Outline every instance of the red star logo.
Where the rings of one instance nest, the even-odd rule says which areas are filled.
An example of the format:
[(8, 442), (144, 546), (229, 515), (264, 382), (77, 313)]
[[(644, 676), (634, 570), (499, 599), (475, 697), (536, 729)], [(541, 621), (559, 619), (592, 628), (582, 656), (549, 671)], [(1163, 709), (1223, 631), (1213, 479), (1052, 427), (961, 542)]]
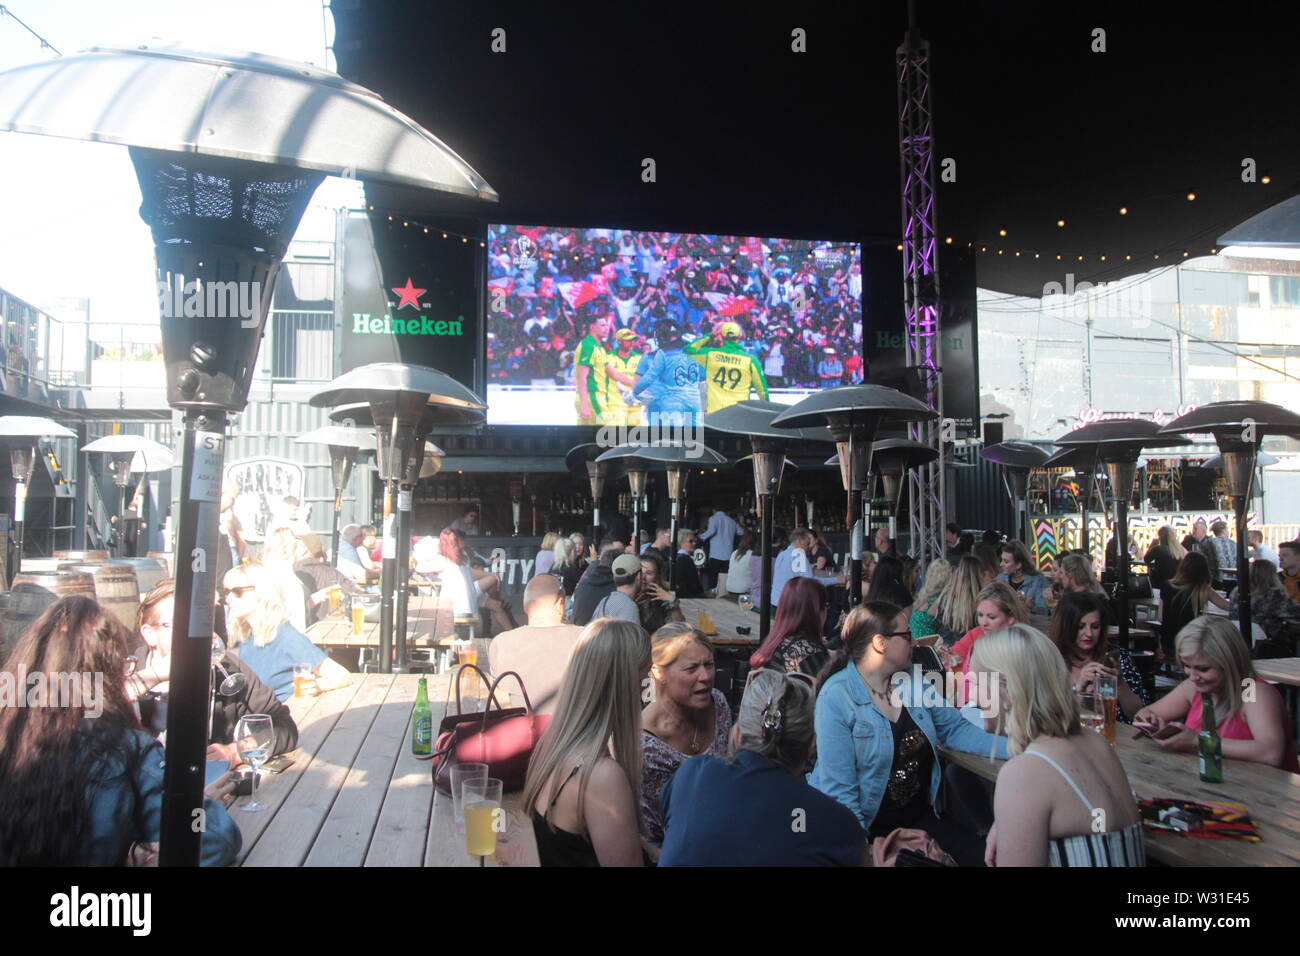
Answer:
[(398, 294), (400, 298), (397, 308), (399, 309), (408, 305), (418, 310), (419, 306), (418, 297), (428, 290), (421, 288), (415, 288), (409, 276), (404, 287), (392, 287), (392, 291)]

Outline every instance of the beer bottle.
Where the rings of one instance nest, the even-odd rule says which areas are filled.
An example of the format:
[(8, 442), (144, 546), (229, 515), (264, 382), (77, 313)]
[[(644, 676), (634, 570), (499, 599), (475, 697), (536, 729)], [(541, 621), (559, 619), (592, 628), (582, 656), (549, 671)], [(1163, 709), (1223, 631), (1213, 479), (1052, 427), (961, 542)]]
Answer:
[(413, 713), (411, 742), (412, 752), (418, 759), (430, 759), (432, 755), (432, 713), (427, 692), (427, 679), (422, 675), (419, 679), (417, 698)]
[(1221, 738), (1217, 730), (1212, 698), (1208, 694), (1203, 696), (1202, 705), (1202, 728), (1198, 737), (1200, 779), (1205, 782), (1223, 783)]

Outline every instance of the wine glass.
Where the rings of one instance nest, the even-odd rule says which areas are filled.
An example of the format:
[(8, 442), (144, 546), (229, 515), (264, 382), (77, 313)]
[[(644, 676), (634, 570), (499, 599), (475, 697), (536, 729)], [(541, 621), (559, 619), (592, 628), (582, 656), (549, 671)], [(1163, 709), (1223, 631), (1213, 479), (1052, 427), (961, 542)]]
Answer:
[(753, 602), (751, 596), (748, 594), (743, 593), (738, 596), (738, 603), (739, 607), (746, 611), (751, 611), (753, 608)]
[(227, 649), (220, 637), (214, 636), (211, 645), (211, 663), (224, 677), (217, 691), (223, 696), (235, 696), (243, 690), (248, 682), (244, 674), (237, 672), (233, 674), (228, 673), (220, 663)]
[(253, 714), (241, 717), (236, 725), (234, 738), (240, 758), (253, 767), (252, 792), (249, 803), (242, 808), (247, 812), (262, 811), (265, 807), (256, 803), (256, 792), (259, 768), (270, 758), (274, 743), (274, 731), (271, 716)]

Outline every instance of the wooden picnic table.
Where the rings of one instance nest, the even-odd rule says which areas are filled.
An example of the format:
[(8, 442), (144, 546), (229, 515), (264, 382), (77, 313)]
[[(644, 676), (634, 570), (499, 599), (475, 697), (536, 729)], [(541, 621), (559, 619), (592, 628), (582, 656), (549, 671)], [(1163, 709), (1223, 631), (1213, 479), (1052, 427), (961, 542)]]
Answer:
[(1262, 659), (1253, 662), (1257, 674), (1266, 680), (1294, 687), (1300, 687), (1300, 656), (1290, 658)]
[[(356, 674), (350, 686), (311, 698), (290, 698), (288, 705), (299, 727), (299, 744), (293, 764), (279, 775), (263, 774), (256, 799), (268, 808), (261, 812), (244, 812), (249, 796), (238, 797), (229, 810), (244, 838), (238, 866), (478, 866), (478, 859), (469, 857), (453, 822), (451, 800), (434, 789), (430, 762), (416, 759), (410, 750), (410, 729), (419, 675)], [(520, 809), (520, 793), (504, 795), (508, 831), (499, 838), (499, 853), (487, 865), (536, 865), (536, 850), (530, 823)], [(450, 675), (429, 675), (428, 688), (435, 732), (444, 714)]]
[[(433, 599), (412, 596), (408, 605), (408, 641), (412, 646), (429, 647), (435, 643), (435, 638), (450, 635), (454, 632), (453, 618), (450, 604), (435, 604)], [(305, 634), (313, 643), (323, 647), (338, 647), (359, 648), (379, 646), (379, 622), (365, 621), (361, 635), (353, 635), (350, 616), (340, 613), (309, 625)]]
[[(1189, 837), (1171, 833), (1144, 832), (1147, 857), (1171, 866), (1300, 866), (1300, 775), (1257, 763), (1223, 758), (1224, 784), (1203, 783), (1199, 778), (1197, 755), (1169, 752), (1150, 739), (1132, 740), (1135, 731), (1128, 725), (1118, 724), (1116, 749), (1134, 791), (1141, 799), (1175, 799), (1206, 802), (1243, 803), (1255, 823), (1262, 842), (1257, 843)], [(1005, 761), (943, 749), (944, 758), (993, 782)]]
[[(715, 645), (746, 647), (757, 645), (760, 639), (759, 632), (760, 617), (756, 611), (743, 609), (737, 604), (722, 598), (682, 598), (679, 603), (687, 623), (698, 625), (701, 612), (707, 611), (717, 629), (716, 635), (708, 635)], [(737, 633), (737, 626), (747, 626), (750, 630), (748, 635)]]

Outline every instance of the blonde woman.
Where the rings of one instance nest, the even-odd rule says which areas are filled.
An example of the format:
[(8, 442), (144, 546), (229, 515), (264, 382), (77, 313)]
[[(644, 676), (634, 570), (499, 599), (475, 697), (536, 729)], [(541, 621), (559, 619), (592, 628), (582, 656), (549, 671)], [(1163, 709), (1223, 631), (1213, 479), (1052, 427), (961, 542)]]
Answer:
[(541, 574), (550, 573), (554, 565), (555, 557), (554, 548), (556, 542), (559, 538), (559, 534), (552, 531), (547, 533), (543, 538), (538, 552), (536, 556), (534, 574)]
[(977, 623), (976, 612), (980, 592), (989, 581), (985, 580), (983, 562), (973, 555), (964, 555), (958, 563), (950, 579), (944, 588), (937, 603), (937, 630), (948, 646), (952, 646)]
[(1166, 525), (1158, 529), (1156, 539), (1145, 554), (1143, 560), (1147, 566), (1152, 586), (1163, 593), (1177, 573), (1179, 564), (1187, 552), (1171, 527)]
[(642, 866), (638, 797), (641, 777), (641, 749), (638, 737), (642, 684), (651, 664), (648, 640), (638, 624), (605, 617), (586, 625), (573, 647), (552, 718), (531, 760), (522, 803), (530, 812), (541, 866)]
[(1010, 759), (998, 774), (994, 802), (995, 822), (986, 842), (986, 863), (991, 866), (1145, 866), (1142, 830), (1133, 791), (1116, 753), (1101, 734), (1082, 730), (1078, 707), (1061, 654), (1044, 635), (1029, 626), (1017, 625), (984, 637), (973, 650), (973, 667), (1000, 675), (999, 694)]
[[(805, 782), (804, 774), (814, 743), (814, 694), (810, 678), (763, 669), (752, 671), (731, 737), (731, 757), (698, 756), (686, 761), (665, 787), (660, 798), (666, 827), (660, 866), (858, 866), (867, 858), (865, 833), (850, 810)], [(802, 818), (807, 826), (791, 827), (791, 820)]]
[(661, 791), (678, 767), (690, 757), (702, 754), (725, 755), (731, 726), (731, 712), (724, 695), (714, 687), (715, 669), (713, 644), (690, 623), (670, 623), (658, 629), (651, 638), (653, 700), (642, 713), (642, 813), (646, 837), (651, 844), (659, 844), (664, 836), (659, 800)]
[(316, 681), (307, 691), (319, 693), (350, 684), (350, 675), (347, 670), (329, 658), (288, 620), (274, 573), (257, 563), (232, 568), (223, 579), (227, 618), (228, 639), (231, 648), (259, 679), (273, 690), (278, 700), (285, 701), (294, 693), (293, 670), (295, 664), (303, 663), (312, 665)]
[(922, 588), (914, 601), (914, 609), (909, 620), (909, 627), (915, 639), (938, 633), (937, 603), (941, 593), (953, 574), (954, 567), (948, 560), (935, 560), (926, 572)]
[(581, 576), (582, 570), (578, 563), (572, 539), (568, 537), (558, 537), (553, 546), (553, 561), (550, 573), (560, 578), (563, 583), (566, 596), (572, 596), (577, 583)]
[(1254, 761), (1300, 774), (1296, 751), (1291, 735), (1290, 719), (1278, 690), (1257, 676), (1237, 626), (1225, 618), (1207, 615), (1198, 617), (1180, 631), (1176, 640), (1177, 658), (1188, 678), (1154, 704), (1137, 712), (1133, 726), (1156, 733), (1175, 726), (1178, 733), (1155, 741), (1167, 749), (1187, 753), (1197, 753), (1204, 696), (1212, 701), (1216, 725), (1225, 758)]
[(282, 527), (269, 532), (262, 546), (258, 559), (260, 563), (273, 577), (288, 619), (298, 631), (305, 633), (307, 626), (307, 610), (309, 599), (309, 592), (297, 575), (294, 569), (299, 550), (299, 541), (291, 530)]

